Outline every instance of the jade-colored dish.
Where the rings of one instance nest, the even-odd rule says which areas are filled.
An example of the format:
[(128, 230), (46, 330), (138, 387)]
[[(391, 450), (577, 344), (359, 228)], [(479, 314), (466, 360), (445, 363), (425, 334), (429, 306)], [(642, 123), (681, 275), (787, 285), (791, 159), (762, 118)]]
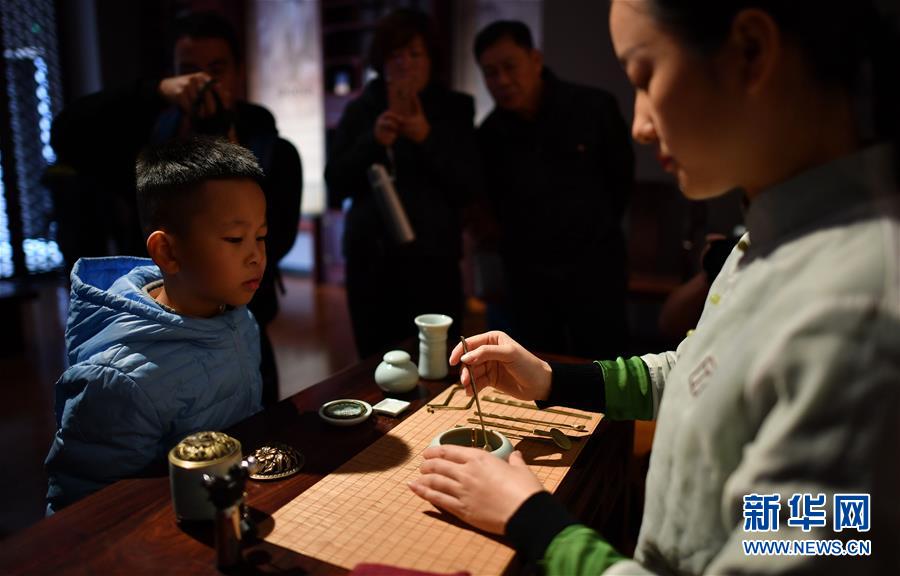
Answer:
[[(455, 445), (469, 447), (473, 447), (473, 430), (475, 438), (480, 445), (482, 437), (482, 430), (479, 428), (461, 427), (445, 431), (434, 438), (429, 446), (450, 445)], [(487, 430), (487, 435), (488, 443), (492, 449), (490, 454), (507, 461), (513, 451), (513, 447), (508, 438), (499, 432), (492, 430)]]

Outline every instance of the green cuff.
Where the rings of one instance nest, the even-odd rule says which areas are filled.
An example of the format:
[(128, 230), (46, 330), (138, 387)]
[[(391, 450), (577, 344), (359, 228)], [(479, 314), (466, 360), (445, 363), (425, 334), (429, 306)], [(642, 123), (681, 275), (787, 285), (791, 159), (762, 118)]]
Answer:
[(583, 525), (576, 524), (566, 528), (555, 537), (549, 545), (541, 562), (545, 574), (574, 576), (579, 575), (595, 575), (600, 574), (616, 563), (628, 559), (618, 552), (595, 531)]
[(654, 420), (652, 389), (648, 368), (640, 358), (634, 356), (626, 360), (620, 357), (615, 360), (606, 360), (597, 362), (602, 368), (605, 383), (606, 417), (615, 420)]

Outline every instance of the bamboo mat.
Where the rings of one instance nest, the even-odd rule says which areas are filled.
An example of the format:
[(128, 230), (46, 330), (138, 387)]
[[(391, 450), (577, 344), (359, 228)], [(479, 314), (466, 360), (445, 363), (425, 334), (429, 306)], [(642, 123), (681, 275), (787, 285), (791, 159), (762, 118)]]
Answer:
[[(421, 453), (438, 434), (459, 424), (470, 426), (465, 419), (475, 417), (475, 404), (456, 386), (451, 386), (432, 401), (432, 405), (446, 403), (457, 410), (437, 409), (432, 412), (423, 407), (338, 469), (274, 513), (275, 528), (265, 539), (274, 544), (349, 569), (362, 562), (371, 562), (434, 572), (468, 571), (473, 574), (501, 574), (516, 553), (500, 539), (465, 526), (412, 493), (406, 484), (420, 475)], [(522, 435), (522, 439), (509, 438), (548, 491), (554, 492), (585, 444), (583, 437), (594, 431), (603, 415), (565, 408), (562, 414), (486, 401), (487, 397), (513, 400), (489, 388), (480, 394), (482, 410), (486, 413), (585, 427), (583, 432), (562, 428), (573, 440), (572, 450), (562, 452), (551, 440), (525, 432), (494, 428), (507, 435)], [(548, 429), (550, 425), (530, 424), (494, 418), (485, 419), (520, 427)]]

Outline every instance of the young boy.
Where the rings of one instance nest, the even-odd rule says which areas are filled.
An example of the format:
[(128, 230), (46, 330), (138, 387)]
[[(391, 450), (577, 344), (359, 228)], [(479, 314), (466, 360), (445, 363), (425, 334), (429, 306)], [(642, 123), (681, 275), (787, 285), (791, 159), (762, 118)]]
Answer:
[(132, 257), (79, 259), (72, 272), (71, 304), (66, 335), (70, 366), (56, 384), (56, 412), (58, 429), (46, 461), (49, 478), (48, 514), (122, 478), (132, 477), (163, 461), (169, 449), (185, 436), (196, 431), (224, 429), (260, 410), (261, 388), (258, 324), (245, 306), (258, 287), (265, 268), (266, 202), (259, 184), (264, 175), (251, 152), (237, 145), (209, 139), (190, 139), (146, 150), (137, 161), (138, 205), (150, 260)]

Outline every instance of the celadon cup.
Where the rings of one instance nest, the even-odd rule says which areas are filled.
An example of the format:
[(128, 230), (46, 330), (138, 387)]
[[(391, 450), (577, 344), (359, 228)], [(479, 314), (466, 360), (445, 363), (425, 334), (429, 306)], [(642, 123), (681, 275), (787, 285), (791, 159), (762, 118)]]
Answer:
[[(483, 436), (481, 428), (462, 427), (448, 430), (438, 435), (431, 441), (430, 446), (451, 445), (455, 445), (467, 447), (472, 447), (473, 429), (476, 438), (479, 439)], [(487, 430), (487, 435), (488, 443), (492, 449), (491, 454), (506, 461), (513, 451), (513, 447), (508, 438), (499, 432), (494, 430)]]
[(444, 378), (448, 372), (448, 362), (447, 343), (448, 331), (453, 322), (451, 317), (441, 314), (425, 314), (415, 317), (415, 323), (418, 328), (419, 348), (419, 356), (418, 373), (423, 379), (438, 380)]

